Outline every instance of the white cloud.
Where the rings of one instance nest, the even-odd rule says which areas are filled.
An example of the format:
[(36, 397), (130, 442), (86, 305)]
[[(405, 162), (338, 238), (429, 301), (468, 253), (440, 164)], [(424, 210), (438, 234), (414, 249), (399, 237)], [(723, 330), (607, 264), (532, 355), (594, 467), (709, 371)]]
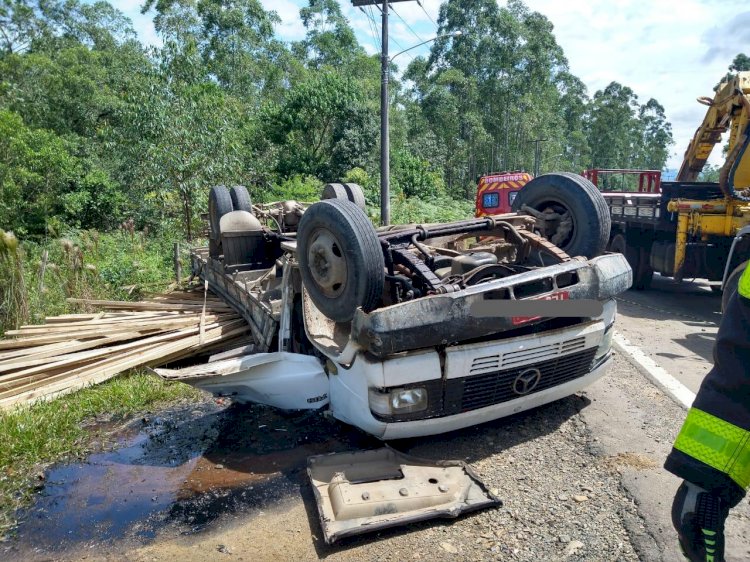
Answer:
[(132, 21), (133, 26), (141, 42), (147, 45), (161, 46), (162, 42), (157, 34), (153, 24), (153, 12), (144, 15), (140, 13), (142, 0), (113, 0), (110, 3)]
[[(643, 103), (652, 97), (662, 104), (672, 125), (675, 142), (668, 166), (674, 168), (679, 166), (686, 146), (705, 114), (705, 107), (695, 102), (696, 96), (713, 95), (712, 88), (724, 74), (733, 57), (750, 45), (750, 17), (745, 0), (654, 0), (647, 2), (620, 0), (526, 0), (529, 7), (546, 15), (555, 26), (555, 34), (569, 61), (571, 69), (588, 86), (590, 95), (615, 80), (632, 88)], [(720, 149), (716, 149), (710, 160), (714, 163), (721, 163)]]
[(300, 7), (306, 4), (298, 1), (286, 0), (261, 0), (261, 3), (266, 10), (272, 10), (276, 12), (282, 20), (280, 24), (276, 26), (276, 31), (280, 38), (285, 41), (298, 41), (304, 37), (305, 33), (305, 28), (299, 16)]

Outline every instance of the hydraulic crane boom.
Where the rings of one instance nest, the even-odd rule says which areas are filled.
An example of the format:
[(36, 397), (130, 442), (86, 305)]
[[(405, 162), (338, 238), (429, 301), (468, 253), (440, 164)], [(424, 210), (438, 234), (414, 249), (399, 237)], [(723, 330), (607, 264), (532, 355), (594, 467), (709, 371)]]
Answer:
[(720, 186), (723, 193), (729, 197), (735, 197), (735, 190), (742, 190), (750, 187), (750, 151), (746, 150), (750, 141), (750, 72), (739, 72), (728, 80), (721, 83), (713, 99), (706, 97), (697, 98), (699, 102), (708, 106), (704, 120), (689, 144), (683, 162), (676, 179), (681, 182), (692, 182), (696, 181), (713, 149), (726, 131), (730, 132), (727, 157), (720, 173)]

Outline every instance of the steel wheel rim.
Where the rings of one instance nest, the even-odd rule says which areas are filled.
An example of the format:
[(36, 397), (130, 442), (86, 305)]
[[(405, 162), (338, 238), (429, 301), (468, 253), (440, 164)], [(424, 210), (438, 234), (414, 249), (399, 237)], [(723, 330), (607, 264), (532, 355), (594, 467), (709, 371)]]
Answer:
[(348, 272), (347, 262), (344, 257), (341, 244), (335, 236), (327, 229), (317, 229), (312, 233), (307, 253), (308, 268), (315, 283), (323, 294), (329, 298), (337, 298), (345, 291)]

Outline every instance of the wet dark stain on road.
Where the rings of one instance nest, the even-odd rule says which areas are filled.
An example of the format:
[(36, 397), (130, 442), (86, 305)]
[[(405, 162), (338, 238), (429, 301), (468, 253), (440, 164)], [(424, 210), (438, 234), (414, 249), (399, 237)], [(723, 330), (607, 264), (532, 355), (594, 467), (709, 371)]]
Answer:
[(376, 447), (379, 443), (369, 436), (315, 412), (288, 414), (266, 407), (233, 405), (228, 407), (207, 402), (133, 421), (117, 437), (120, 445), (113, 451), (91, 455), (86, 461), (54, 467), (47, 472), (44, 486), (33, 505), (22, 514), (15, 538), (3, 547), (7, 555), (43, 554), (93, 548), (123, 539), (142, 544), (154, 539), (160, 531), (168, 529), (183, 534), (200, 532), (226, 516), (258, 510), (296, 494), (305, 480), (306, 457), (314, 454)]

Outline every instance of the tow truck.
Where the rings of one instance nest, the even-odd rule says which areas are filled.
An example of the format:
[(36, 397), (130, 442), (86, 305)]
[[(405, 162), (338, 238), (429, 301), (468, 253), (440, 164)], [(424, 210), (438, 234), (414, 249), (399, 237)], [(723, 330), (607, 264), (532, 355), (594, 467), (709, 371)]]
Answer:
[[(708, 107), (704, 119), (686, 150), (683, 162), (675, 180), (671, 182), (661, 181), (653, 170), (590, 170), (583, 173), (596, 184), (609, 174), (635, 174), (638, 179), (638, 191), (603, 192), (611, 214), (612, 226), (608, 250), (625, 254), (633, 272), (633, 286), (637, 289), (649, 288), (654, 272), (679, 280), (703, 277), (714, 282), (711, 289), (723, 292), (723, 305), (736, 288), (739, 277), (750, 256), (750, 152), (747, 148), (750, 143), (750, 72), (741, 72), (722, 81), (713, 97), (701, 97), (697, 100)], [(718, 183), (700, 182), (699, 177), (714, 147), (727, 131), (729, 135), (725, 162), (720, 171)]]

